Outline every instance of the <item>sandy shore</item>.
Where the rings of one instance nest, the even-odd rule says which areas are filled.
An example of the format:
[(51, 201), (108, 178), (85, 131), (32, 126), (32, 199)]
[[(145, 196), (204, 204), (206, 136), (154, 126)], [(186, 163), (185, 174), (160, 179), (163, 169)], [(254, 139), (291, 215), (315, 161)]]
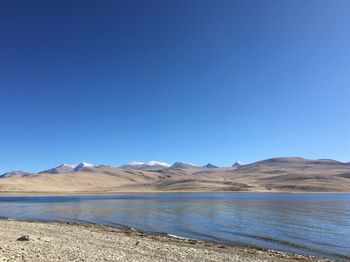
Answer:
[[(28, 222), (9, 220), (0, 220), (0, 261), (118, 261), (148, 261), (152, 262), (163, 261), (232, 261), (310, 261), (326, 261), (314, 258), (275, 252), (263, 251), (251, 248), (227, 246), (188, 240), (179, 240), (164, 236), (147, 235), (139, 232), (124, 231), (113, 228), (95, 225), (80, 225), (69, 223), (58, 223)], [(29, 241), (18, 241), (17, 239), (24, 235), (29, 235)]]

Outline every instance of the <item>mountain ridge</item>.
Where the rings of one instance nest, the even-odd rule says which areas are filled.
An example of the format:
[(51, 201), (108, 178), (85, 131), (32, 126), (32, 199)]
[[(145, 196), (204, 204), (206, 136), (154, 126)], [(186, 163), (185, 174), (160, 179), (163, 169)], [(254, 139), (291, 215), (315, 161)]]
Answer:
[(3, 178), (15, 176), (25, 176), (35, 174), (33, 173), (17, 170), (16, 171), (12, 171), (4, 173), (5, 174), (0, 175), (0, 178)]
[(148, 170), (159, 170), (167, 168), (171, 165), (170, 164), (163, 162), (156, 161), (142, 162), (135, 161), (121, 166), (118, 168), (129, 169)]
[(93, 166), (92, 164), (84, 162), (82, 162), (78, 164), (62, 164), (59, 166), (49, 169), (37, 172), (39, 173), (37, 174), (63, 174), (81, 170), (85, 168), (92, 168)]
[[(314, 160), (290, 157), (280, 157), (278, 158), (271, 158), (238, 167), (229, 167), (211, 168), (196, 166), (178, 161), (171, 166), (156, 170), (126, 169), (103, 165), (93, 166), (83, 165), (82, 169), (76, 171), (74, 165), (68, 166), (73, 171), (66, 173), (56, 173), (52, 174), (39, 172), (37, 174), (19, 171), (8, 172), (6, 176), (2, 176), (0, 180), (0, 193), (13, 192), (36, 192), (40, 193), (67, 192), (101, 193), (114, 192), (150, 192), (161, 191), (165, 192), (174, 191), (240, 191), (263, 192), (350, 192), (350, 164), (328, 159), (318, 159)], [(67, 164), (59, 166), (67, 169)]]

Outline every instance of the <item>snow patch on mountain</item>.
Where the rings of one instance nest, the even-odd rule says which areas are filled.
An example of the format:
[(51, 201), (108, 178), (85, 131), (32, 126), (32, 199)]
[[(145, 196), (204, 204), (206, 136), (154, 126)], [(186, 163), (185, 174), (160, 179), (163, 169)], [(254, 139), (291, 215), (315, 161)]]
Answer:
[(134, 161), (132, 162), (131, 162), (125, 165), (132, 166), (155, 166), (159, 165), (160, 166), (168, 167), (171, 165), (165, 162), (153, 161), (146, 162)]
[(138, 161), (135, 161), (131, 162), (125, 165), (134, 166), (140, 166), (146, 164), (143, 162)]
[(93, 164), (84, 162), (81, 162), (81, 163), (77, 165), (74, 169), (74, 171), (79, 171), (86, 168), (93, 168), (94, 166)]
[(74, 169), (75, 168), (79, 165), (76, 164), (63, 164), (59, 167), (65, 167)]

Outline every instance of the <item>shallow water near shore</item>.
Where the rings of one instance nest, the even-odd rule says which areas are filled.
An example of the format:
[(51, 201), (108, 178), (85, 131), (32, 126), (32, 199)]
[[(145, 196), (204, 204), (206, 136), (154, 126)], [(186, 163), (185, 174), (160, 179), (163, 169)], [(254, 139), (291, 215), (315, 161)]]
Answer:
[(155, 193), (149, 194), (82, 196), (0, 196), (0, 217), (19, 219), (33, 219), (53, 221), (65, 221), (102, 224), (117, 227), (129, 227), (152, 233), (166, 233), (172, 235), (209, 241), (251, 246), (306, 255), (314, 255), (320, 257), (350, 259), (350, 194), (326, 194), (242, 193)]

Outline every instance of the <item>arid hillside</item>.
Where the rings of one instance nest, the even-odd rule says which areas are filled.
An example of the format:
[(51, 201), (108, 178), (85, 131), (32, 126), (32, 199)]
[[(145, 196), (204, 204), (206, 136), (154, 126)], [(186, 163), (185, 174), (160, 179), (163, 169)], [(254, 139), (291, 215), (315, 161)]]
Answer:
[(119, 168), (107, 166), (87, 167), (67, 173), (37, 173), (13, 172), (0, 177), (0, 193), (103, 193), (124, 192), (185, 191), (224, 191), (299, 192), (350, 192), (350, 163), (342, 163), (332, 160), (308, 160), (300, 158), (275, 158), (237, 167), (214, 168), (196, 167), (185, 164), (179, 164), (157, 170), (144, 170)]

